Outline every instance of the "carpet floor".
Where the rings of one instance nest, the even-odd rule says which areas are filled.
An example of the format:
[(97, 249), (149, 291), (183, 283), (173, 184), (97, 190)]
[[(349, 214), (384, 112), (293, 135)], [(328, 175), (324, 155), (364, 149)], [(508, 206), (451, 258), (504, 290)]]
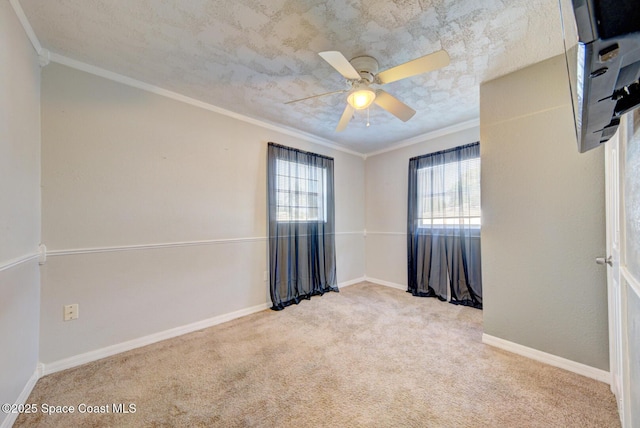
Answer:
[[(365, 282), (342, 289), (340, 293), (329, 293), (276, 312), (268, 310), (41, 378), (27, 401), (38, 406), (74, 406), (74, 414), (21, 414), (14, 427), (437, 427), (620, 427), (615, 400), (606, 384), (482, 344), (482, 312), (472, 308), (456, 306), (427, 298), (416, 298), (402, 291)], [(86, 413), (87, 407), (93, 410), (109, 413)]]

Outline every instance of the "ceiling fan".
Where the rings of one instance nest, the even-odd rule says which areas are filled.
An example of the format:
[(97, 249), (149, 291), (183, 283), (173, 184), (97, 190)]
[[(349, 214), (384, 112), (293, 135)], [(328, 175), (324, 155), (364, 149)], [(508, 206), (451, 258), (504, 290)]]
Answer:
[(347, 104), (336, 129), (337, 133), (344, 130), (353, 116), (355, 110), (362, 110), (368, 108), (373, 102), (406, 123), (417, 112), (381, 88), (375, 89), (371, 85), (382, 85), (438, 69), (447, 66), (450, 60), (448, 53), (444, 50), (440, 50), (418, 58), (380, 72), (377, 60), (370, 56), (359, 56), (348, 61), (340, 51), (332, 51), (320, 52), (319, 55), (344, 77), (347, 79), (350, 89), (334, 91), (290, 101), (284, 104), (289, 104), (332, 94), (348, 92)]

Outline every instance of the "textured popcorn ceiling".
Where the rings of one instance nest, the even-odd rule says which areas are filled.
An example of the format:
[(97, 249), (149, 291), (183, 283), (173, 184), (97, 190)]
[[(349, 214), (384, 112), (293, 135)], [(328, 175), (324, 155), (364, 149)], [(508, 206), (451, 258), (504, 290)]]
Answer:
[[(50, 51), (248, 116), (306, 132), (362, 153), (374, 152), (416, 136), (479, 118), (479, 84), (563, 52), (557, 0), (228, 0), (19, 0), (41, 44)], [(328, 50), (340, 50), (348, 59), (360, 55), (372, 55), (383, 70), (440, 49), (448, 50), (452, 63), (443, 69), (385, 85), (384, 89), (418, 111), (406, 124), (375, 105), (370, 110), (371, 127), (366, 127), (366, 112), (357, 114), (344, 132), (334, 131), (345, 105), (345, 94), (338, 94), (287, 105), (285, 101), (346, 88), (345, 80), (316, 53)]]

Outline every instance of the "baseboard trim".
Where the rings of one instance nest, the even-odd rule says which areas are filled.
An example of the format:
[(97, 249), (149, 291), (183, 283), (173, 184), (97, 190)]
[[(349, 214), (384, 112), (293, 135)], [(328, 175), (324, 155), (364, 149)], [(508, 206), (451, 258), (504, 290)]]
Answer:
[(543, 363), (569, 371), (587, 377), (609, 384), (611, 384), (611, 376), (609, 372), (551, 354), (522, 345), (510, 341), (486, 334), (482, 335), (482, 343), (511, 352)]
[(268, 309), (270, 305), (266, 303), (200, 321), (138, 338), (60, 360), (43, 364), (43, 376), (78, 366), (124, 352), (200, 330), (255, 313)]
[(341, 288), (347, 287), (358, 283), (364, 282), (366, 279), (367, 278), (363, 276), (363, 277), (358, 278), (340, 283), (338, 283), (338, 287)]
[[(50, 374), (85, 364), (94, 361), (165, 340), (210, 327), (264, 310), (269, 309), (271, 305), (267, 303), (222, 315), (183, 326), (171, 329), (99, 349), (42, 365), (41, 372), (41, 376)], [(338, 284), (339, 288), (344, 288), (365, 281), (365, 276), (344, 282)]]
[[(27, 401), (31, 393), (37, 382), (42, 375), (43, 366), (39, 363), (18, 397), (15, 402), (16, 405), (24, 405)], [(10, 428), (15, 422), (19, 415), (19, 413), (8, 413), (5, 418), (0, 424), (0, 428)]]
[(407, 290), (407, 286), (405, 285), (400, 284), (387, 281), (375, 278), (367, 277), (363, 280), (373, 283), (405, 291)]

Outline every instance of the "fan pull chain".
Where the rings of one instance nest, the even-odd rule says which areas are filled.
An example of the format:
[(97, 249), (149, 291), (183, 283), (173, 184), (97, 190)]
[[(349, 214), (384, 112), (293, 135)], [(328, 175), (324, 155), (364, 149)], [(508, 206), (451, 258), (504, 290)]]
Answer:
[(366, 127), (369, 127), (370, 126), (369, 115), (369, 108), (367, 108), (367, 120)]

